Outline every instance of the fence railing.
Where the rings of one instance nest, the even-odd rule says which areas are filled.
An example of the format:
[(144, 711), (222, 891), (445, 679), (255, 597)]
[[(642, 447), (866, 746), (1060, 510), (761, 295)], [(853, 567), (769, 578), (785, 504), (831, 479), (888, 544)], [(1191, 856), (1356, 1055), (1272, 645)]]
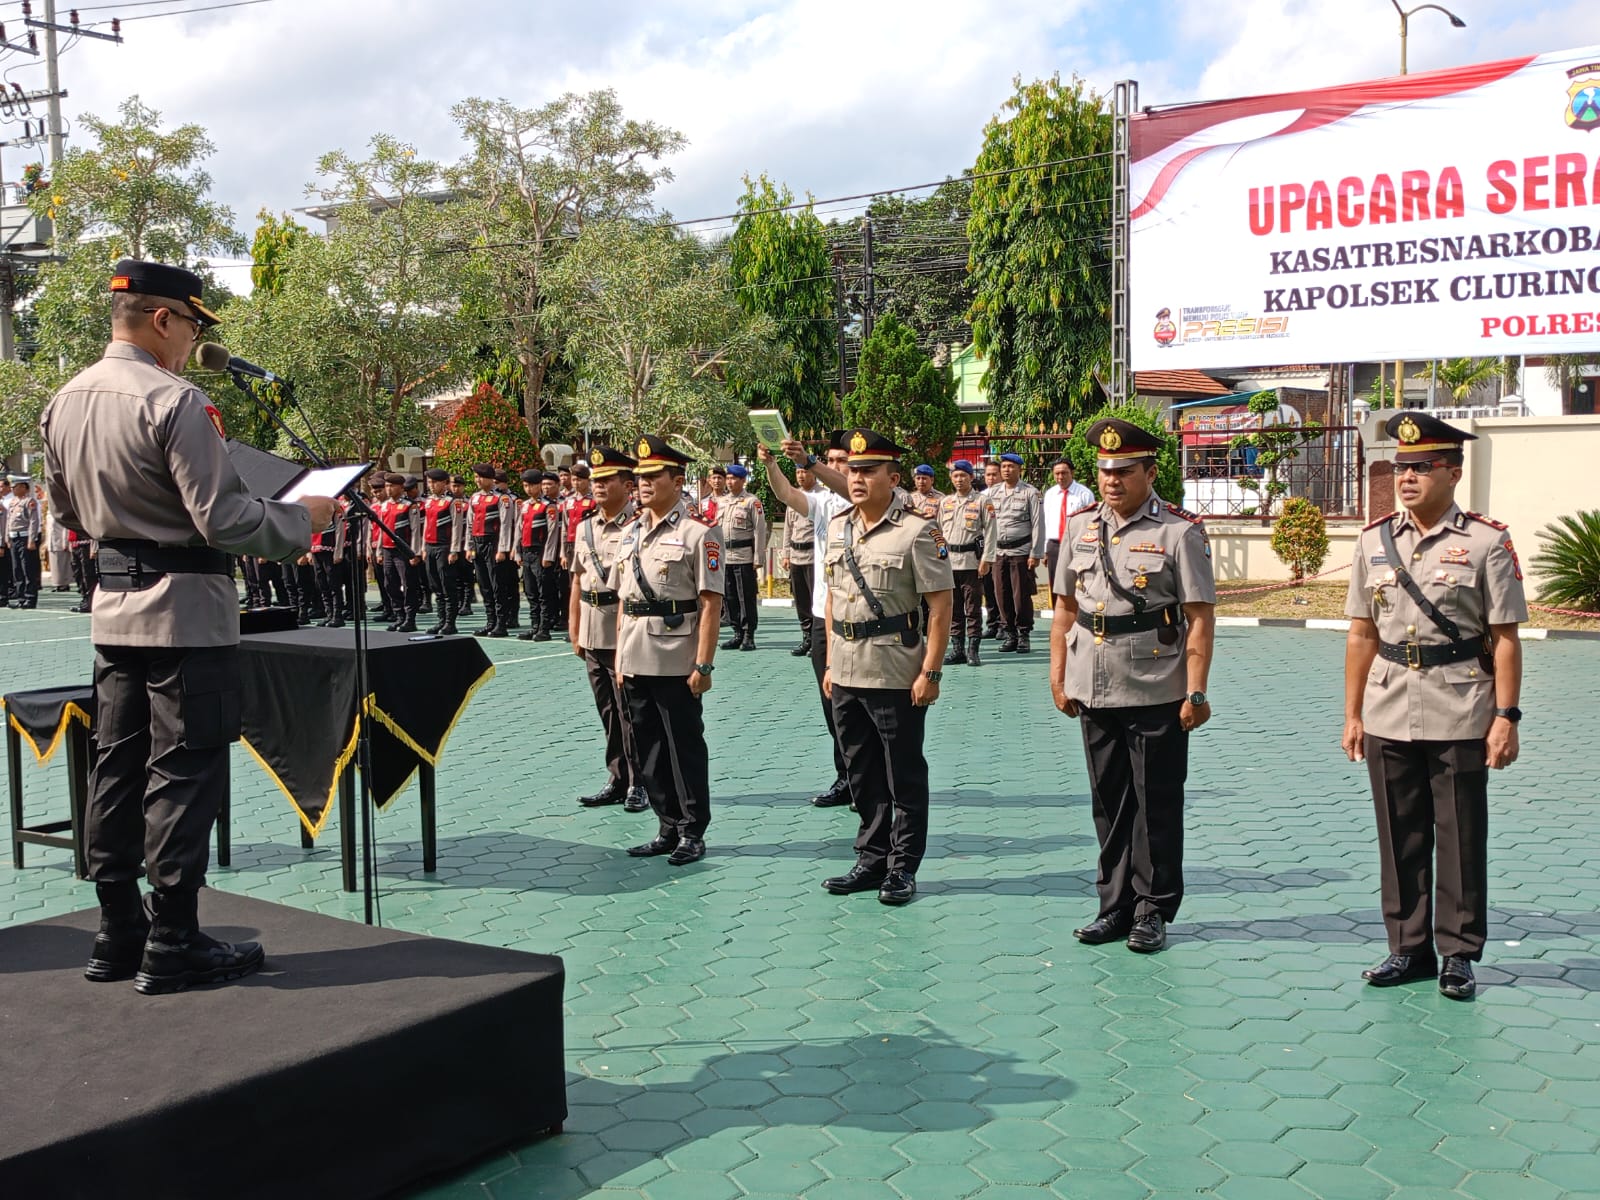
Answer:
[[(1288, 486), (1284, 497), (1305, 497), (1317, 505), (1328, 519), (1359, 520), (1364, 510), (1365, 462), (1358, 426), (1329, 426), (1301, 449), (1298, 456), (1278, 469), (1278, 480)], [(1184, 450), (1184, 506), (1203, 516), (1269, 519), (1264, 516), (1267, 473), (1239, 451), (1231, 451), (1226, 461), (1196, 458), (1196, 449)]]

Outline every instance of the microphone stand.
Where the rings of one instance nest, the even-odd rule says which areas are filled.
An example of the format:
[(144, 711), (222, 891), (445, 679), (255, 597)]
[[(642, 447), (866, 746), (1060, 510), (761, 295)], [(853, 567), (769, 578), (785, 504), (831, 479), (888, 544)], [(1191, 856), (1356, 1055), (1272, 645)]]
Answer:
[[(355, 717), (357, 728), (357, 758), (360, 780), (360, 844), (365, 924), (375, 924), (375, 838), (374, 804), (371, 791), (372, 753), (371, 722), (364, 711), (368, 696), (368, 636), (364, 573), (360, 568), (360, 557), (347, 541), (356, 674)], [(274, 407), (260, 397), (250, 382), (252, 377), (231, 367), (228, 372), (237, 388), (288, 437), (290, 444), (318, 468), (328, 468), (326, 456), (313, 450)], [(399, 543), (399, 534), (362, 498), (354, 482), (340, 492), (349, 502), (350, 508)], [(287, 380), (277, 379), (276, 383), (284, 390), (310, 432), (310, 424), (293, 395), (293, 387)], [(347, 520), (346, 514), (336, 514), (335, 521)], [(376, 922), (381, 925), (381, 907)]]

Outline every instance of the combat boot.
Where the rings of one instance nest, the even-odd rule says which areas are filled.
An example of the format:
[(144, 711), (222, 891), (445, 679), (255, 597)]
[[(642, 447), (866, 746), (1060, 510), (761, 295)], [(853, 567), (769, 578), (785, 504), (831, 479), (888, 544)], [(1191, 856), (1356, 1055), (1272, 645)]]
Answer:
[(944, 665), (957, 665), (966, 661), (966, 653), (965, 649), (966, 641), (964, 635), (956, 635), (951, 637), (948, 652), (943, 661)]
[(979, 649), (981, 639), (975, 637), (970, 640), (967, 651), (965, 661), (967, 665), (976, 667), (982, 665)]
[(94, 982), (109, 982), (132, 978), (140, 966), (151, 925), (143, 907), (138, 880), (96, 883), (96, 891), (101, 907), (101, 923), (95, 938), (91, 958), (85, 969), (85, 978)]
[(1031, 630), (1023, 629), (1018, 632), (1017, 637), (1016, 652), (1024, 654), (1031, 652)]
[(152, 895), (154, 919), (138, 973), (134, 976), (134, 989), (144, 995), (164, 994), (182, 991), (193, 985), (223, 982), (240, 978), (256, 972), (264, 962), (264, 952), (257, 942), (244, 942), (237, 945), (216, 941), (198, 929), (196, 891), (163, 888)]
[(1018, 636), (1013, 630), (1003, 630), (998, 652), (1003, 653), (1012, 653), (1018, 651)]

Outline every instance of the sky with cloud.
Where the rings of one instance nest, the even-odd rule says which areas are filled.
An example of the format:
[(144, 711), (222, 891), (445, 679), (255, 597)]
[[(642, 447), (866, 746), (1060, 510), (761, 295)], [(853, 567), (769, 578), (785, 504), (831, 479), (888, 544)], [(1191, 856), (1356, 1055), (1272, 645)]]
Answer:
[[(684, 219), (732, 210), (743, 174), (761, 172), (820, 199), (932, 182), (972, 165), (986, 122), (1010, 92), (1013, 76), (1078, 75), (1103, 92), (1120, 79), (1138, 79), (1142, 104), (1156, 105), (1312, 87), (1391, 74), (1399, 68), (1398, 18), (1389, 0), (1214, 0), (1202, 5), (1073, 0), (919, 0), (594, 0), (562, 5), (513, 0), (280, 0), (155, 19), (131, 19), (225, 0), (117, 4), (88, 0), (83, 21), (123, 17), (124, 45), (77, 39), (60, 58), (65, 114), (109, 116), (133, 92), (172, 123), (195, 122), (207, 128), (218, 149), (205, 168), (246, 234), (261, 208), (281, 211), (303, 206), (318, 155), (336, 147), (357, 152), (376, 131), (397, 135), (426, 156), (450, 160), (463, 149), (448, 109), (464, 96), (502, 97), (531, 108), (567, 91), (614, 87), (628, 113), (682, 130), (690, 145), (669, 162), (676, 178), (659, 192), (659, 206)], [(1413, 72), (1600, 42), (1600, 8), (1566, 0), (1450, 0), (1468, 26), (1455, 30), (1438, 11), (1421, 11), (1411, 20), (1410, 65)], [(13, 54), (0, 59), (0, 76), (33, 91), (45, 85), (38, 61)], [(21, 0), (0, 0), (0, 20), (13, 40), (22, 28)], [(0, 170), (11, 181), (37, 153), (7, 149)], [(16, 136), (17, 127), (0, 123), (0, 137)]]

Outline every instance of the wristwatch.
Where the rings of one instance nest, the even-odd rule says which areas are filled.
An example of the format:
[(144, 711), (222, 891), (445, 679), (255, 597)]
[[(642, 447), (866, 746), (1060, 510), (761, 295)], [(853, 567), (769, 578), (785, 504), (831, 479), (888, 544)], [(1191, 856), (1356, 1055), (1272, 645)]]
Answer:
[(923, 673), (925, 678), (934, 683), (940, 683), (942, 680), (942, 671), (938, 670), (930, 670)]
[(1201, 691), (1190, 692), (1187, 698), (1191, 706), (1198, 707), (1207, 703), (1207, 697), (1205, 692)]
[(1504, 718), (1514, 724), (1519, 723), (1523, 715), (1521, 708), (1516, 706), (1495, 708), (1495, 716)]
[(807, 469), (809, 469), (815, 466), (818, 460), (815, 454), (808, 453), (806, 459), (805, 465)]
[(712, 663), (696, 663), (693, 668), (702, 675), (709, 676), (712, 674), (714, 667)]

